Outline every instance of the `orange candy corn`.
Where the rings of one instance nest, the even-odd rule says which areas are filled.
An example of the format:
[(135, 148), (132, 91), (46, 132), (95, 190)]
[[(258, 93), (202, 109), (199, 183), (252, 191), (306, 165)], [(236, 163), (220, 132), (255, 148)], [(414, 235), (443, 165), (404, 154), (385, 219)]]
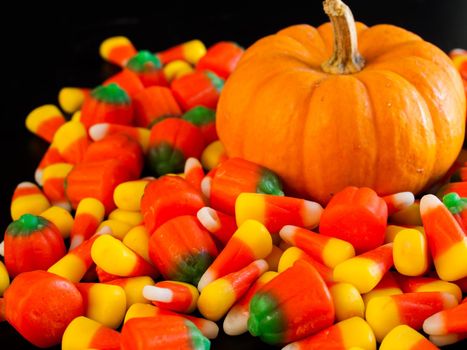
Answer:
[(195, 287), (187, 283), (175, 281), (160, 281), (153, 286), (151, 285), (145, 286), (143, 290), (143, 296), (154, 303), (158, 307), (182, 313), (191, 313), (196, 309), (199, 293)]
[(384, 275), (393, 265), (392, 248), (392, 244), (389, 243), (345, 261), (337, 265), (334, 269), (333, 273), (335, 281), (340, 282), (346, 282), (354, 285), (362, 293), (366, 293), (370, 291), (380, 282)]
[(65, 181), (66, 177), (73, 167), (73, 165), (68, 163), (56, 163), (46, 167), (43, 172), (42, 181), (43, 179), (43, 190), (45, 194), (49, 200), (53, 205), (62, 207), (68, 210), (71, 210), (71, 206), (65, 194)]
[(156, 180), (152, 181), (145, 187), (144, 194), (141, 200), (141, 212), (142, 212), (146, 229), (151, 234), (161, 225), (170, 219), (178, 216), (187, 215), (196, 215), (197, 211), (206, 205), (199, 190), (195, 189), (186, 181), (180, 177), (170, 176), (163, 176)]
[(93, 141), (99, 141), (105, 138), (110, 135), (123, 134), (133, 139), (138, 142), (142, 149), (145, 154), (148, 148), (150, 130), (143, 128), (122, 125), (110, 123), (99, 123), (95, 124), (89, 128), (89, 135)]
[(273, 271), (267, 271), (260, 276), (256, 281), (248, 290), (235, 304), (229, 311), (226, 316), (223, 323), (223, 328), (225, 333), (232, 336), (239, 335), (247, 332), (247, 323), (249, 315), (249, 304), (251, 300), (258, 290), (268, 282), (274, 278), (279, 274)]
[(203, 288), (198, 301), (198, 309), (204, 317), (210, 320), (217, 321), (225, 315), (228, 311), (247, 291), (251, 286), (268, 268), (267, 262), (263, 260), (256, 260), (247, 266), (237, 271), (226, 275), (210, 283)]
[(35, 109), (31, 112), (29, 114), (26, 119), (26, 125), (27, 129), (36, 135), (49, 142), (52, 142), (55, 133), (66, 121), (63, 115), (57, 107), (53, 105), (45, 105)]
[(281, 350), (319, 350), (324, 349), (343, 350), (352, 349), (355, 347), (366, 350), (376, 350), (376, 341), (373, 332), (368, 323), (359, 317), (353, 317), (326, 328), (315, 334), (287, 345)]
[(387, 221), (387, 206), (384, 200), (377, 195), (372, 189), (364, 187), (360, 188), (349, 186), (334, 195), (326, 207), (322, 214), (319, 228), (321, 234), (342, 239), (351, 243), (358, 254), (374, 249), (383, 244), (384, 240)]
[(121, 67), (125, 66), (126, 62), (137, 53), (137, 51), (129, 39), (123, 36), (118, 36), (114, 37), (111, 37), (103, 41), (100, 46), (99, 51), (102, 58), (107, 61), (114, 64), (121, 66)]
[(415, 200), (413, 192), (400, 192), (391, 195), (383, 196), (382, 199), (386, 202), (388, 210), (388, 215), (391, 215), (412, 205)]
[(23, 182), (18, 184), (14, 191), (11, 203), (10, 212), (13, 220), (17, 220), (24, 214), (31, 214), (38, 215), (50, 207), (50, 203), (47, 198), (38, 187), (34, 184), (30, 182)]
[(64, 350), (93, 349), (120, 350), (120, 333), (97, 322), (89, 318), (83, 316), (79, 316), (69, 323), (63, 334), (61, 348)]
[(429, 317), (424, 321), (423, 325), (423, 329), (427, 334), (434, 335), (446, 335), (451, 333), (460, 334), (467, 333), (467, 298), (462, 303), (457, 306), (450, 309), (441, 311)]
[(426, 236), (437, 273), (441, 279), (448, 281), (452, 281), (467, 277), (467, 237), (455, 219), (449, 211), (437, 197), (433, 195), (426, 195), (422, 197), (420, 204), (420, 209)]
[(191, 64), (196, 64), (202, 56), (203, 57), (206, 53), (206, 48), (204, 44), (199, 40), (195, 39), (175, 46), (161, 52), (157, 53), (157, 55), (161, 60), (165, 64), (177, 60), (182, 60), (186, 61)]
[(215, 280), (232, 272), (240, 270), (256, 260), (265, 258), (272, 252), (272, 239), (267, 229), (259, 222), (252, 220), (248, 220), (241, 225), (211, 265), (204, 273), (198, 283), (198, 289), (201, 291), (209, 284)]
[(121, 335), (121, 350), (132, 350), (163, 349), (206, 350), (210, 349), (210, 341), (202, 335), (202, 334), (192, 322), (178, 316), (167, 316), (163, 316), (136, 318), (130, 319), (124, 324)]
[(202, 207), (197, 213), (197, 217), (199, 221), (212, 235), (212, 236), (224, 246), (226, 245), (232, 236), (238, 228), (234, 217), (215, 210), (209, 207)]
[(156, 123), (168, 117), (177, 117), (181, 116), (182, 112), (172, 92), (169, 88), (160, 86), (153, 86), (143, 90), (134, 96), (135, 120), (136, 126), (147, 128), (151, 127)]
[(84, 126), (81, 122), (71, 121), (62, 125), (55, 134), (51, 146), (56, 148), (63, 159), (69, 163), (76, 164), (82, 161), (86, 150), (89, 144), (89, 142), (86, 130)]
[(342, 262), (355, 256), (355, 252), (353, 246), (349, 243), (340, 239), (317, 234), (308, 230), (296, 226), (286, 225), (280, 231), (280, 236), (284, 241), (301, 249), (317, 261), (331, 268), (333, 268)]
[(70, 250), (80, 245), (84, 241), (90, 238), (96, 231), (104, 217), (105, 211), (104, 205), (97, 199), (91, 197), (80, 200), (75, 213), (75, 217), (71, 232)]
[(456, 298), (452, 294), (444, 292), (423, 292), (419, 293), (407, 293), (399, 295), (386, 296), (374, 298), (369, 301), (366, 310), (366, 319), (375, 333), (376, 338), (379, 342), (395, 327), (402, 324), (405, 324), (417, 330), (421, 329), (425, 320), (430, 316), (442, 310), (455, 307), (458, 303)]
[(59, 102), (60, 106), (66, 113), (73, 114), (80, 109), (84, 101), (89, 95), (91, 90), (87, 88), (69, 87), (65, 87), (60, 90), (58, 97)]
[(262, 194), (260, 193), (242, 193), (237, 198), (235, 204), (235, 212), (237, 225), (241, 225), (245, 221), (249, 219), (254, 219), (264, 224), (271, 233), (277, 233), (286, 225), (292, 225), (309, 228), (313, 228), (318, 225), (323, 209), (320, 204), (302, 199), (289, 197)]

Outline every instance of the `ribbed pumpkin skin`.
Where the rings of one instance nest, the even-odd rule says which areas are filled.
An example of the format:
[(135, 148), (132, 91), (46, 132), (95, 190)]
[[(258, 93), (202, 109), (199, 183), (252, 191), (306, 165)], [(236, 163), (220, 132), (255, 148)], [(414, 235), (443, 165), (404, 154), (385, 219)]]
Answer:
[(450, 60), (441, 50), (412, 33), (392, 25), (377, 25), (369, 28), (357, 22), (358, 47), (366, 63), (362, 71), (348, 75), (325, 74), (320, 67), (332, 54), (333, 40), (332, 26), (327, 23), (317, 28), (306, 25), (293, 26), (258, 41), (246, 51), (237, 68), (227, 81), (220, 98), (217, 114), (217, 132), (230, 157), (241, 157), (269, 168), (279, 174), (290, 191), (326, 203), (334, 193), (349, 185), (370, 187), (382, 195), (403, 191), (419, 192), (441, 177), (454, 161), (463, 143), (465, 123), (465, 98), (461, 80)]

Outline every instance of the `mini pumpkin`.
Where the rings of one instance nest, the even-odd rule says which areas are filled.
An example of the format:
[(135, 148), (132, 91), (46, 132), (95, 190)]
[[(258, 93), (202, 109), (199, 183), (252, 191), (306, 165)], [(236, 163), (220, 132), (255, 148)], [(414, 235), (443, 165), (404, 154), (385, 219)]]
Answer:
[(403, 191), (419, 192), (442, 176), (454, 161), (462, 146), (465, 122), (465, 98), (461, 79), (448, 56), (439, 49), (416, 35), (396, 26), (382, 24), (370, 27), (354, 22), (350, 9), (341, 0), (325, 0), (324, 8), (331, 21), (316, 28), (306, 25), (296, 25), (259, 40), (245, 52), (237, 68), (227, 81), (220, 98), (217, 114), (217, 132), (230, 157), (241, 157), (269, 168), (282, 177), (289, 192), (309, 196), (322, 203), (327, 202), (333, 194), (349, 185), (370, 187), (382, 195)]

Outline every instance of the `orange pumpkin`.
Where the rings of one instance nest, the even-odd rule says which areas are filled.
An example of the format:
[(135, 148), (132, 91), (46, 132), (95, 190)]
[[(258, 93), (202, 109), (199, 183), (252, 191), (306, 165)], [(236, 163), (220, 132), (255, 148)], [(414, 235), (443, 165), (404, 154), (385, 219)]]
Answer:
[(331, 21), (316, 28), (306, 25), (292, 26), (258, 41), (246, 51), (237, 68), (227, 81), (220, 98), (217, 114), (217, 126), (218, 134), (230, 157), (241, 157), (269, 168), (280, 175), (290, 192), (306, 195), (324, 204), (336, 192), (349, 185), (371, 187), (382, 195), (403, 191), (419, 192), (441, 177), (454, 161), (461, 148), (464, 136), (466, 102), (461, 79), (448, 56), (436, 47), (410, 32), (392, 25), (379, 25), (368, 27), (361, 23), (355, 23), (349, 8), (339, 0), (325, 0), (324, 7)]

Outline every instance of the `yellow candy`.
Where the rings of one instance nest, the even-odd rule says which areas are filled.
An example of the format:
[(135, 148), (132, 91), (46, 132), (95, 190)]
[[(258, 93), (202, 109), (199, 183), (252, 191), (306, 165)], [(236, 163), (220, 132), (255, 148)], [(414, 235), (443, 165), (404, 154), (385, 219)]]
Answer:
[(127, 311), (124, 319), (124, 323), (125, 323), (129, 320), (134, 318), (151, 317), (155, 316), (157, 313), (157, 308), (153, 305), (149, 303), (134, 303), (129, 307)]
[(424, 284), (420, 285), (414, 292), (447, 292), (453, 295), (458, 301), (460, 303), (462, 299), (462, 291), (460, 287), (454, 283), (441, 280), (437, 280)]
[(83, 316), (79, 316), (72, 321), (67, 327), (62, 337), (61, 350), (69, 350), (88, 349), (89, 345), (92, 342), (93, 338), (102, 326), (102, 325), (97, 322), (93, 320)]
[(108, 217), (111, 220), (113, 220), (125, 223), (130, 225), (133, 227), (139, 225), (143, 222), (143, 217), (140, 211), (130, 211), (117, 208), (110, 213)]
[(69, 87), (65, 87), (60, 90), (58, 98), (60, 106), (66, 113), (73, 113), (80, 109), (83, 103), (86, 96), (83, 89), (79, 88)]
[(73, 113), (73, 114), (71, 118), (71, 121), (76, 122), (80, 122), (81, 118), (81, 112), (80, 110)]
[(72, 254), (67, 254), (50, 267), (47, 271), (55, 274), (76, 283), (80, 281), (87, 271), (87, 267), (83, 261), (79, 256)]
[(130, 40), (126, 37), (122, 36), (114, 36), (116, 37), (111, 37), (103, 41), (100, 46), (99, 51), (100, 55), (103, 59), (107, 60), (109, 56), (111, 51), (116, 47), (123, 46), (131, 46), (132, 44)]
[(199, 40), (195, 39), (187, 42), (182, 45), (183, 51), (183, 55), (186, 61), (194, 65), (198, 62), (200, 58), (204, 56), (206, 53), (206, 48), (204, 44)]
[(267, 257), (272, 251), (272, 239), (270, 234), (266, 227), (257, 221), (253, 220), (247, 220), (238, 228), (233, 237), (237, 238), (250, 248), (252, 253), (255, 258), (259, 259)]
[(132, 250), (127, 247), (119, 240), (109, 235), (102, 235), (95, 240), (91, 249), (91, 255), (92, 259), (96, 264), (98, 266), (108, 273), (119, 276), (129, 276), (133, 272), (135, 267), (138, 263), (137, 256)]
[(343, 341), (345, 346), (350, 349), (353, 346), (358, 345), (357, 348), (359, 347), (366, 350), (376, 350), (376, 342), (374, 334), (369, 324), (363, 319), (359, 317), (353, 317), (337, 323), (341, 332)]
[(286, 249), (281, 256), (280, 261), (279, 259), (278, 267), (277, 271), (280, 273), (291, 267), (294, 263), (296, 261), (302, 257), (305, 253), (304, 251), (296, 247), (293, 247), (293, 246)]
[(236, 295), (231, 283), (223, 278), (220, 278), (204, 287), (198, 300), (198, 308), (204, 317), (210, 320), (216, 321), (223, 317), (228, 310), (236, 301)]
[(41, 213), (40, 216), (48, 220), (54, 224), (59, 230), (63, 238), (68, 238), (70, 234), (73, 224), (74, 220), (72, 216), (68, 211), (61, 207), (57, 206), (52, 206), (46, 210)]
[(36, 185), (30, 182), (21, 182), (16, 188), (14, 192), (10, 210), (11, 214), (13, 220), (17, 220), (24, 214), (31, 214), (38, 215), (50, 207), (50, 203), (46, 197)]
[(400, 288), (392, 287), (393, 288), (376, 289), (362, 295), (363, 300), (365, 305), (365, 308), (372, 299), (380, 297), (403, 294), (403, 292)]
[(0, 297), (3, 296), (4, 291), (6, 290), (10, 283), (9, 275), (3, 262), (1, 260), (0, 263)]
[(393, 253), (394, 265), (397, 271), (402, 274), (408, 276), (419, 276), (424, 274), (429, 268), (429, 252), (426, 237), (422, 233), (415, 229), (404, 229), (397, 234), (394, 240)]
[(415, 203), (410, 206), (401, 210), (394, 214), (389, 217), (389, 222), (393, 223), (397, 225), (414, 226), (422, 226), (422, 223), (420, 211), (420, 207), (419, 203)]
[(185, 75), (194, 71), (193, 67), (187, 62), (183, 60), (177, 60), (170, 62), (165, 66), (163, 68), (163, 72), (167, 80), (170, 82), (175, 79), (179, 78)]
[(55, 105), (49, 104), (38, 107), (29, 113), (29, 114), (26, 118), (25, 124), (27, 129), (36, 135), (37, 132), (43, 124), (48, 122), (52, 118), (61, 118), (65, 122), (63, 115), (59, 109)]
[(56, 132), (53, 139), (52, 143), (53, 147), (57, 148), (60, 154), (64, 154), (69, 147), (74, 143), (83, 138), (87, 138), (87, 132), (84, 126), (81, 122), (69, 121), (61, 126)]
[(204, 150), (201, 156), (201, 162), (204, 168), (211, 170), (219, 164), (222, 157), (225, 156), (225, 149), (221, 141), (217, 140), (208, 145)]
[(135, 226), (124, 236), (123, 242), (127, 247), (131, 249), (147, 261), (151, 263), (151, 258), (150, 260), (148, 246), (150, 236), (143, 224), (139, 226)]
[(348, 283), (336, 283), (329, 287), (329, 290), (331, 294), (335, 309), (336, 319), (338, 321), (342, 321), (350, 318), (355, 316), (363, 318), (364, 316), (365, 306), (362, 298), (358, 290), (352, 285)]
[(131, 211), (139, 211), (141, 199), (144, 193), (144, 189), (149, 182), (149, 180), (136, 180), (122, 183), (117, 186), (114, 191), (113, 197), (116, 205), (119, 209)]
[(122, 240), (130, 229), (134, 226), (121, 221), (119, 221), (110, 219), (102, 222), (101, 223), (96, 231), (100, 231), (103, 227), (107, 227), (110, 228), (112, 236), (120, 240)]
[(123, 283), (119, 284), (123, 289), (125, 291), (127, 304), (127, 311), (133, 304), (147, 304), (151, 303), (144, 297), (142, 292), (144, 287), (148, 285), (154, 285), (154, 280), (147, 276), (142, 276), (138, 277), (126, 278)]
[(120, 286), (100, 283), (95, 283), (90, 287), (88, 292), (86, 316), (110, 328), (117, 329), (123, 321), (126, 311), (126, 306), (127, 304), (125, 291)]
[(425, 338), (418, 332), (412, 328), (406, 325), (399, 325), (391, 330), (384, 338), (379, 349), (382, 350), (407, 350), (426, 349), (420, 342), (427, 342), (429, 341)]

